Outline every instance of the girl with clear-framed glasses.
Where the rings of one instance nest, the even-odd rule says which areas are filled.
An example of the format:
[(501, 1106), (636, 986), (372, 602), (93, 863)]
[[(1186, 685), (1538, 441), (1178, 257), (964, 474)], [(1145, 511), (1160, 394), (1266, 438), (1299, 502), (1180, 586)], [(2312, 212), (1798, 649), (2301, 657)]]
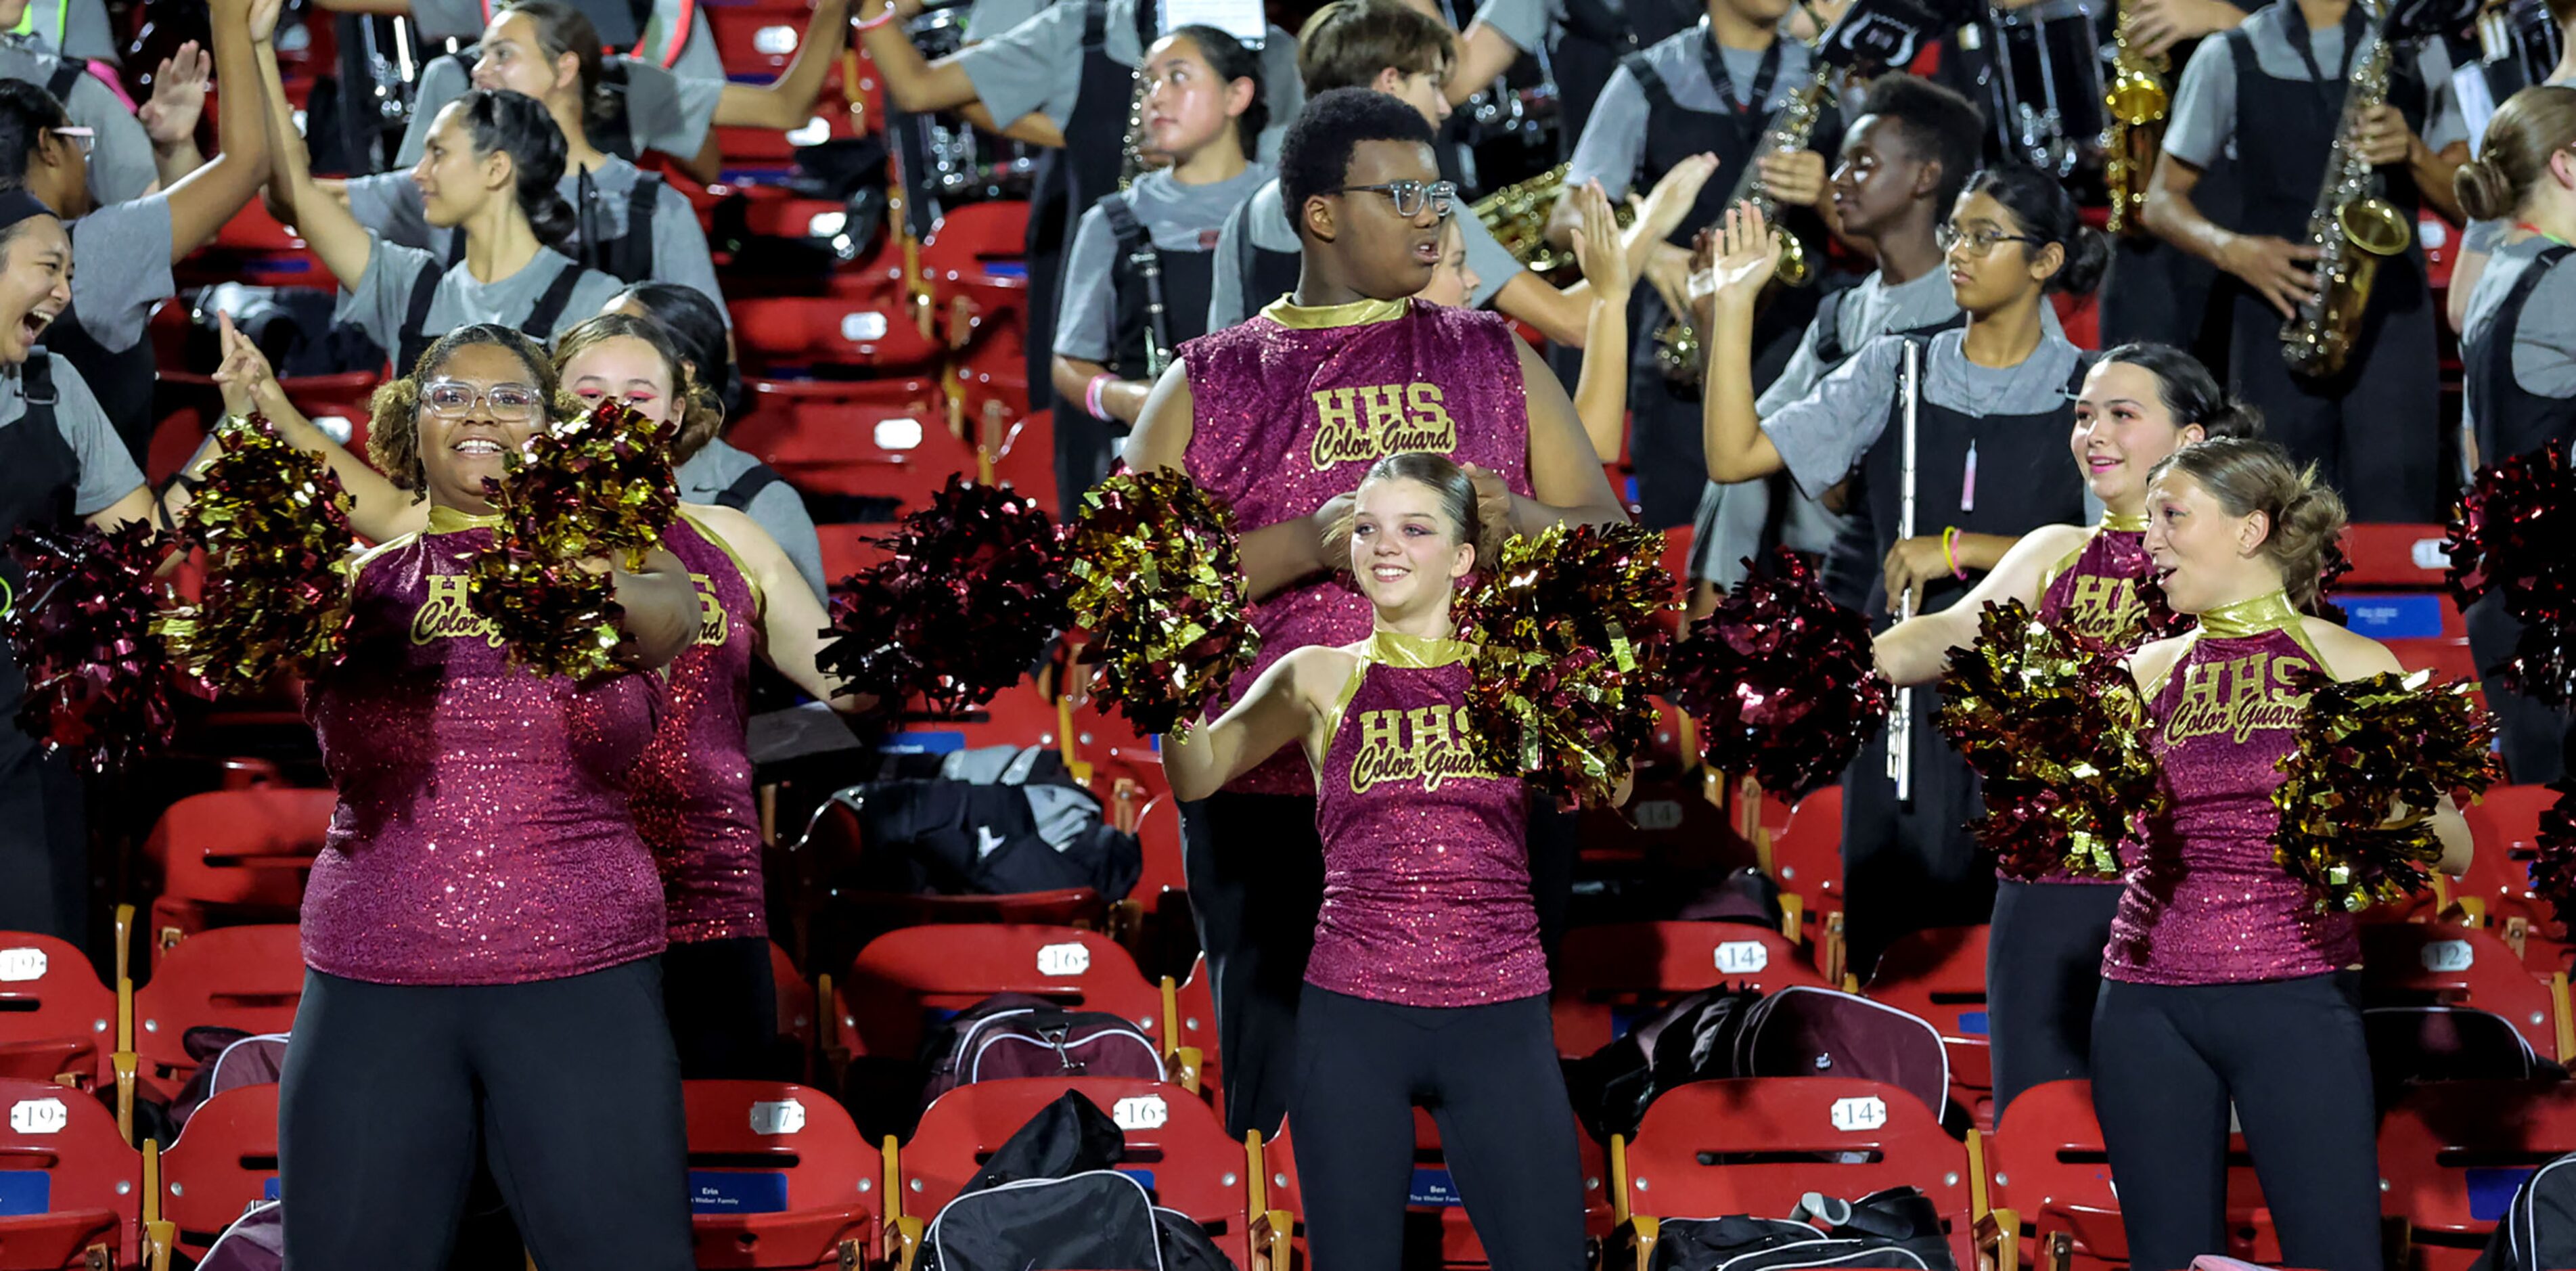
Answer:
[(698, 635), (701, 609), (685, 563), (657, 549), (637, 573), (611, 567), (623, 616), (622, 669), (579, 681), (514, 666), (497, 633), (465, 603), (465, 573), (498, 522), (482, 492), (511, 451), (573, 409), (544, 350), (510, 327), (480, 323), (446, 335), (422, 355), (417, 371), (379, 390), (368, 439), (377, 466), (427, 504), (428, 523), (357, 558), (346, 657), (311, 680), (306, 707), (340, 803), (308, 888), (300, 920), (308, 972), (280, 1093), (280, 1189), (294, 1209), (286, 1256), (301, 1267), (443, 1268), (481, 1143), (532, 1256), (548, 1267), (684, 1271), (692, 1265), (679, 1068), (660, 999), (658, 956), (667, 944), (663, 884), (630, 807), (636, 770), (666, 706), (660, 674)]
[[(1729, 211), (1721, 241), (1710, 244), (1703, 298), (1710, 361), (1702, 410), (1709, 480), (1741, 482), (1784, 470), (1811, 496), (1851, 479), (1848, 526), (1827, 559), (1826, 586), (1878, 625), (1952, 604), (2024, 534), (2046, 524), (2086, 522), (2085, 489), (2065, 447), (2087, 362), (2050, 319), (2050, 292), (2088, 293), (2100, 276), (2109, 245), (2078, 220), (2075, 204), (2053, 177), (2024, 165), (2008, 164), (1983, 170), (1962, 192), (1936, 238), (1966, 326), (1928, 336), (1899, 334), (1877, 337), (1795, 403), (1758, 418), (1750, 372), (1754, 301), (1774, 264), (1772, 241), (1760, 216), (1744, 206)], [(1981, 807), (1974, 775), (1925, 723), (1938, 701), (1925, 689), (1911, 689), (1916, 724), (1907, 730), (1910, 799), (1897, 799), (1882, 737), (1868, 744), (1845, 776), (1843, 836), (1851, 968), (1865, 978), (1885, 946), (1909, 929), (1983, 923), (1995, 903), (1994, 871), (1965, 828)], [(1913, 408), (1915, 517), (1910, 534), (1900, 534), (1908, 406), (1902, 381), (1910, 350), (1921, 369)]]

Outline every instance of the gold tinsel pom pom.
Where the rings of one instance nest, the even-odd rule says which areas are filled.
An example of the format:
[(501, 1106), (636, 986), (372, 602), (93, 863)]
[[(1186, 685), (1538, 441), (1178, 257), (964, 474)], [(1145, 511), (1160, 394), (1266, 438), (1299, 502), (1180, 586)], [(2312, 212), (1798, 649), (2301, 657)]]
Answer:
[(2282, 816), (2273, 839), (2278, 862), (2313, 889), (2322, 908), (2356, 911), (2397, 899), (2428, 884), (2427, 868), (2442, 855), (2432, 818), (2442, 797), (2455, 791), (2481, 792), (2496, 779), (2491, 722), (2471, 701), (2465, 681), (2427, 689), (2430, 672), (2385, 673), (2342, 683), (2310, 668), (2295, 678), (2290, 687), (2308, 694), (2293, 751), (2279, 762), (2285, 778), (2272, 797)]
[(1240, 559), (1233, 511), (1178, 471), (1117, 474), (1086, 493), (1066, 547), (1072, 620), (1091, 640), (1083, 657), (1092, 664), (1092, 692), (1148, 736), (1186, 731), (1237, 675), (1256, 661), (1261, 641), (1249, 624), (1250, 597)]
[(289, 445), (264, 416), (256, 415), (217, 432), (218, 454), (205, 472), (177, 526), (181, 542), (206, 553), (206, 579), (201, 602), (169, 611), (155, 624), (185, 672), (220, 691), (253, 691), (280, 669), (304, 674), (336, 662), (344, 650), (351, 595), (350, 560), (356, 541), (343, 488), (322, 455)]
[(469, 567), (468, 602), (500, 632), (515, 660), (542, 675), (584, 678), (618, 669), (623, 610), (614, 600), (614, 581), (603, 562), (637, 569), (677, 516), (678, 498), (669, 452), (678, 424), (651, 421), (619, 402), (605, 399), (590, 412), (533, 436), (522, 454), (506, 454), (507, 481), (486, 481), (487, 497), (502, 520), (491, 545)]
[(1651, 735), (1655, 711), (1646, 697), (1658, 689), (1663, 633), (1656, 617), (1674, 605), (1671, 577), (1661, 565), (1662, 534), (1629, 524), (1603, 527), (1556, 525), (1533, 537), (1511, 538), (1461, 606), (1458, 626), (1477, 646), (1467, 696), (1471, 747), (1490, 771), (1517, 775), (1535, 792), (1594, 805), (1607, 802)]
[(2116, 657), (2033, 616), (2020, 601), (1985, 605), (1979, 639), (1954, 653), (1939, 686), (1943, 702), (1937, 723), (1983, 779), (1985, 812), (1972, 828), (2008, 876), (2030, 880), (2059, 873), (2112, 878), (2123, 869), (2118, 850), (2134, 816), (2154, 816), (2165, 803), (2156, 763), (2142, 740), (2145, 705), (2128, 671)]

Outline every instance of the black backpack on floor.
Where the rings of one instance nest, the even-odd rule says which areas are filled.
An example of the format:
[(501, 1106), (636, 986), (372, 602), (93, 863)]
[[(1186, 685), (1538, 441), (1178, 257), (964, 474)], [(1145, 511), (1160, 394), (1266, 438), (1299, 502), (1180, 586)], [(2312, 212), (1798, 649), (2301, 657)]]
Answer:
[(1690, 1081), (1734, 1077), (1737, 1040), (1762, 993), (1757, 989), (1718, 987), (1696, 992), (1635, 1023), (1626, 1034), (1587, 1057), (1567, 1062), (1564, 1074), (1577, 1117), (1597, 1140), (1606, 1143), (1613, 1134), (1633, 1137), (1649, 1104), (1663, 1092)]
[(1086, 1271), (1234, 1271), (1233, 1264), (1189, 1216), (1153, 1205), (1145, 1181), (1114, 1169), (1123, 1157), (1124, 1137), (1110, 1117), (1080, 1093), (1069, 1092), (1037, 1114), (998, 1149), (960, 1195), (941, 1208), (925, 1232), (919, 1265), (923, 1271), (1027, 1271), (1031, 1268), (1082, 1268)]
[(2576, 1266), (2576, 1153), (2543, 1165), (2519, 1186), (2504, 1217), (2498, 1222), (2484, 1251), (2471, 1266), (2471, 1271), (2545, 1271)]
[(1798, 1218), (1773, 1219), (1738, 1216), (1703, 1219), (1663, 1219), (1650, 1258), (1649, 1271), (1769, 1271), (1792, 1268), (1900, 1268), (1906, 1271), (1957, 1271), (1936, 1205), (1916, 1188), (1899, 1186), (1848, 1202), (1810, 1194), (1803, 1200)]

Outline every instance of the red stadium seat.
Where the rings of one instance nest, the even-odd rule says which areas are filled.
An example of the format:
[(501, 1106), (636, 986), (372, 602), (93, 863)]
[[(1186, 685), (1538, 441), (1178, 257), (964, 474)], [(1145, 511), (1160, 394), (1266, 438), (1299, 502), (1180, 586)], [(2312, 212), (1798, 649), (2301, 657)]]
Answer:
[(685, 1084), (696, 1266), (707, 1271), (760, 1271), (876, 1265), (887, 1201), (885, 1163), (838, 1103), (822, 1092), (794, 1084), (753, 1081), (690, 1081)]
[(2354, 569), (2339, 582), (2346, 589), (2382, 589), (2441, 590), (2447, 558), (2443, 550), (2444, 530), (2439, 525), (2356, 523), (2349, 526), (2340, 542)]
[(105, 1058), (115, 1045), (116, 993), (101, 983), (88, 959), (75, 947), (57, 937), (28, 933), (0, 933), (0, 1079), (48, 1082), (70, 1077), (85, 1088), (114, 1080)]
[(143, 1082), (166, 1093), (177, 1088), (198, 1065), (182, 1044), (187, 1029), (202, 1025), (225, 1025), (256, 1034), (290, 1031), (306, 973), (295, 925), (278, 924), (218, 928), (200, 933), (171, 949), (136, 995), (136, 1049), (141, 1058)]
[(267, 1084), (232, 1088), (215, 1095), (196, 1110), (179, 1139), (162, 1153), (161, 1217), (177, 1226), (177, 1247), (192, 1258), (200, 1255), (244, 1209), (264, 1199), (277, 1199), (279, 1085)]
[(1826, 916), (1842, 910), (1843, 869), (1840, 848), (1842, 795), (1839, 785), (1826, 785), (1793, 805), (1771, 794), (1762, 795), (1759, 832), (1767, 846), (1764, 862), (1784, 891), (1799, 896), (1803, 916), (1821, 925)]
[[(1804, 1192), (1851, 1199), (1885, 1188), (1910, 1184), (1928, 1195), (1945, 1218), (1963, 1266), (1972, 1265), (1970, 1195), (1965, 1150), (1942, 1129), (1936, 1114), (1897, 1086), (1844, 1078), (1800, 1077), (1693, 1082), (1665, 1092), (1648, 1109), (1632, 1144), (1613, 1140), (1612, 1170), (1623, 1217), (1633, 1224), (1639, 1248), (1652, 1248), (1651, 1227), (1664, 1218), (1709, 1218), (1742, 1214), (1783, 1217), (1796, 1209)], [(1645, 1266), (1623, 1254), (1617, 1265)]]
[(1572, 1056), (1588, 1055), (1624, 1032), (1629, 1019), (1689, 994), (1726, 982), (1772, 991), (1792, 984), (1832, 988), (1808, 962), (1802, 949), (1770, 928), (1730, 922), (1669, 921), (1613, 924), (1574, 928), (1565, 936), (1551, 1004), (1559, 1053)]
[(2475, 660), (2464, 637), (2391, 638), (2384, 641), (2403, 669), (2409, 672), (2429, 670), (2432, 674), (2431, 684), (2439, 685), (2461, 680), (2478, 685), (2480, 679)]
[(2490, 931), (2448, 923), (2368, 923), (2361, 925), (2363, 996), (2372, 1005), (2469, 1005), (2504, 1017), (2544, 1056), (2559, 1055), (2551, 990), (2528, 972), (2512, 949)]
[(747, 383), (746, 415), (729, 433), (728, 442), (762, 459), (803, 492), (889, 500), (887, 522), (921, 506), (955, 474), (976, 475), (977, 459), (971, 444), (951, 433), (941, 410), (936, 382), (925, 377), (867, 380), (754, 380)]
[[(2038, 1085), (2016, 1096), (1984, 1148), (1994, 1207), (2016, 1212), (2023, 1235), (2032, 1241), (2037, 1265), (2055, 1270), (2105, 1271), (2128, 1263), (2128, 1246), (2087, 1081), (2060, 1081)], [(2228, 1224), (2232, 1257), (2278, 1259), (2278, 1240), (2240, 1137), (2231, 1139), (2228, 1160)]]
[(726, 3), (704, 5), (698, 10), (707, 17), (723, 67), (729, 77), (745, 77), (761, 81), (773, 80), (785, 70), (803, 41), (812, 10), (806, 5), (787, 5)]
[(890, 526), (884, 523), (820, 524), (817, 528), (823, 571), (828, 587), (837, 588), (850, 576), (886, 559), (888, 552), (873, 540), (889, 532)]
[(1915, 931), (1900, 938), (1883, 953), (1863, 993), (1868, 998), (1906, 1011), (1932, 1023), (1940, 1032), (1950, 1063), (1951, 1097), (1973, 1113), (1979, 1126), (1992, 1125), (1992, 1087), (1986, 1008), (1987, 927), (1981, 925)]
[(1019, 200), (968, 204), (949, 210), (920, 247), (921, 272), (931, 288), (950, 349), (979, 347), (1005, 335), (1009, 336), (1009, 356), (1016, 359), (1024, 346), (1026, 291), (1025, 241), (1027, 204)]
[(2540, 1166), (2576, 1150), (2576, 1086), (2565, 1083), (2448, 1082), (2416, 1086), (2382, 1119), (2378, 1141), (2384, 1215), (2405, 1230), (2405, 1256), (2389, 1260), (2390, 1271), (2461, 1271), (2475, 1259), (2521, 1183)]
[(1205, 957), (1202, 953), (1195, 960), (1186, 979), (1176, 985), (1172, 1009), (1177, 1027), (1174, 1032), (1180, 1047), (1194, 1048), (1200, 1054), (1199, 1089), (1215, 1106), (1222, 1107), (1222, 1056), (1220, 1052), (1218, 1022), (1213, 1003), (1212, 979)]
[(947, 1091), (925, 1112), (915, 1133), (899, 1154), (904, 1212), (927, 1221), (977, 1173), (984, 1159), (1040, 1111), (1069, 1091), (1080, 1094), (1117, 1120), (1126, 1140), (1122, 1171), (1138, 1176), (1160, 1206), (1177, 1210), (1201, 1224), (1238, 1263), (1248, 1265), (1250, 1217), (1248, 1210), (1246, 1146), (1228, 1135), (1218, 1115), (1201, 1100), (1175, 1085), (1139, 1080), (1076, 1077), (1061, 1079), (1022, 1079), (971, 1084)]
[(333, 790), (274, 786), (240, 790), (222, 790), (188, 796), (166, 809), (146, 841), (146, 856), (163, 866), (163, 892), (151, 907), (154, 959), (190, 934), (224, 922), (296, 922), (306, 880), (328, 830), (338, 797)]
[(119, 1137), (115, 1118), (100, 1102), (85, 1093), (37, 1081), (0, 1079), (0, 1105), (9, 1113), (0, 1133), (0, 1236), (0, 1271), (47, 1271), (103, 1265), (134, 1266), (139, 1248), (143, 1158)]
[(2450, 896), (2484, 926), (2499, 933), (2510, 944), (2521, 943), (2524, 966), (2542, 975), (2566, 968), (2567, 933), (2549, 904), (2532, 891), (2529, 872), (2540, 815), (2557, 801), (2557, 791), (2542, 785), (2493, 786), (2477, 801), (2463, 808), (2475, 848), (2467, 875), (2446, 884)]
[(840, 1035), (852, 1054), (910, 1058), (918, 1047), (926, 1015), (959, 1012), (997, 993), (1014, 992), (1046, 998), (1072, 1008), (1109, 1012), (1135, 1022), (1149, 1037), (1161, 1038), (1161, 995), (1137, 970), (1126, 950), (1098, 933), (1067, 928), (1013, 924), (906, 928), (879, 936), (861, 952), (837, 991), (836, 1011)]
[(883, 368), (920, 367), (937, 360), (938, 350), (919, 330), (899, 293), (871, 285), (842, 288), (844, 294), (733, 299), (730, 303), (737, 339), (746, 362), (759, 367), (818, 364)]

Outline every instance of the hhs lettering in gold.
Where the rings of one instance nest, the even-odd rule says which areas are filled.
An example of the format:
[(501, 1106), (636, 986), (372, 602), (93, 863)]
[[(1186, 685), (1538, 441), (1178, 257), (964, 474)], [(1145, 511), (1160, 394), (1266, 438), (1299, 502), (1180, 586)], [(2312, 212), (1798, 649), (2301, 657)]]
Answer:
[(1370, 463), (1385, 455), (1413, 451), (1451, 453), (1458, 443), (1455, 423), (1446, 411), (1439, 387), (1424, 382), (1322, 390), (1311, 394), (1319, 415), (1311, 452), (1311, 466), (1319, 471), (1341, 463)]
[(2294, 728), (2307, 702), (2306, 694), (2294, 694), (2286, 687), (2293, 676), (2313, 665), (2305, 658), (2256, 653), (2242, 658), (2201, 663), (2187, 668), (2182, 700), (2166, 725), (2167, 741), (2177, 744), (2195, 737), (2225, 734), (2242, 744), (2256, 731)]
[(1476, 760), (1464, 742), (1467, 716), (1465, 707), (1435, 706), (1403, 710), (1389, 709), (1362, 711), (1357, 717), (1362, 740), (1351, 766), (1350, 787), (1353, 794), (1363, 794), (1379, 783), (1418, 781), (1425, 792), (1436, 791), (1446, 780), (1492, 777)]

